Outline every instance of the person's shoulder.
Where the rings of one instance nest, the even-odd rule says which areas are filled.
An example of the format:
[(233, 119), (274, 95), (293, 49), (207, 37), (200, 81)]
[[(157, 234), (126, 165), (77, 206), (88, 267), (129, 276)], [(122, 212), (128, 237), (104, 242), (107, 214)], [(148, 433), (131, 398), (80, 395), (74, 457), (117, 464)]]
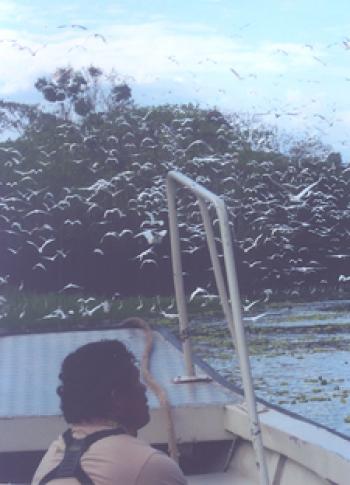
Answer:
[(34, 476), (32, 480), (31, 485), (35, 485), (39, 484), (42, 478), (52, 469), (57, 466), (63, 455), (65, 446), (63, 439), (61, 434), (52, 442), (47, 450), (43, 456), (35, 472)]
[(143, 463), (147, 461), (152, 454), (156, 453), (158, 452), (147, 443), (140, 439), (127, 434), (120, 434), (118, 435), (112, 435), (97, 441), (92, 445), (90, 449), (92, 453), (99, 453), (105, 456), (110, 456), (112, 460), (115, 456), (124, 457), (129, 456), (133, 456), (133, 461), (138, 462), (142, 465)]
[(177, 463), (173, 459), (169, 458), (166, 454), (152, 448), (154, 452), (151, 454), (141, 470), (137, 481), (137, 485), (148, 485), (152, 482), (152, 485), (186, 485), (187, 483), (186, 479)]

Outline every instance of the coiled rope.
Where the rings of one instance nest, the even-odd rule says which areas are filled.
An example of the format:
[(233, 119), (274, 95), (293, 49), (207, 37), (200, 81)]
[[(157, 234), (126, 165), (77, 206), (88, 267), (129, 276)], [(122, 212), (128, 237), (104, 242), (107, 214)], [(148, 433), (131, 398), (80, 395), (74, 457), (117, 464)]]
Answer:
[(172, 415), (171, 405), (168, 398), (165, 390), (153, 377), (149, 370), (151, 354), (152, 354), (154, 341), (153, 332), (149, 324), (139, 317), (131, 317), (121, 321), (120, 327), (139, 328), (143, 330), (145, 334), (145, 339), (146, 341), (144, 350), (141, 361), (141, 374), (146, 384), (156, 395), (161, 407), (164, 411), (166, 420), (166, 424), (168, 441), (168, 451), (171, 458), (178, 462), (179, 456), (173, 418)]

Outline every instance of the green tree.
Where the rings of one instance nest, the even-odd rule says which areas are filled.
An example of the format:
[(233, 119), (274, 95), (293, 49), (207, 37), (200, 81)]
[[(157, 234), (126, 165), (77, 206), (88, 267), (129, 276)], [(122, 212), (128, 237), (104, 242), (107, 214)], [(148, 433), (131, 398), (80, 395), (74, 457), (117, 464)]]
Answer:
[(79, 121), (80, 118), (84, 118), (89, 115), (107, 111), (131, 99), (131, 89), (126, 83), (116, 84), (116, 75), (107, 75), (99, 68), (92, 66), (80, 70), (76, 70), (69, 66), (57, 69), (51, 77), (42, 77), (37, 80), (35, 84), (36, 89), (41, 92), (47, 102), (52, 103), (56, 115), (65, 120), (72, 119)]

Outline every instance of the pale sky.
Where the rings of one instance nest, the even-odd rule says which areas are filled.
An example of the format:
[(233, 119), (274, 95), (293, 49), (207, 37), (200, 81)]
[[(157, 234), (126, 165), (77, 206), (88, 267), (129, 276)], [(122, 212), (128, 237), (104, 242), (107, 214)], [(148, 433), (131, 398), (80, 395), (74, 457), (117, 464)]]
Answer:
[(342, 153), (345, 161), (350, 161), (350, 8), (347, 1), (339, 0), (239, 0), (121, 0), (88, 2), (84, 1), (0, 0), (0, 98), (29, 102), (37, 101), (41, 99), (32, 87), (38, 76), (51, 74), (56, 68), (69, 65), (80, 67), (93, 64), (108, 71), (115, 69), (132, 88), (135, 100), (140, 103), (151, 104), (169, 102), (194, 102), (206, 107), (217, 107), (227, 113), (238, 111), (251, 113), (255, 120), (275, 124), (292, 135), (302, 132), (309, 136), (316, 135)]

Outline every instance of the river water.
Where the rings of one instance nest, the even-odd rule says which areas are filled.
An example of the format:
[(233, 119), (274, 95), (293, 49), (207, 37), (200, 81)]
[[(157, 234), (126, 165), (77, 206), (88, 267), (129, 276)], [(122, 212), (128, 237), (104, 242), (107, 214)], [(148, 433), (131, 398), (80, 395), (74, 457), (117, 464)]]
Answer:
[[(350, 300), (338, 300), (298, 304), (281, 308), (270, 308), (262, 313), (245, 317), (244, 321), (247, 339), (249, 343), (250, 359), (256, 392), (259, 397), (350, 436)], [(209, 364), (227, 378), (237, 384), (241, 385), (240, 373), (237, 358), (233, 351), (226, 324), (223, 320), (214, 319), (203, 322), (191, 322), (195, 333), (194, 342), (195, 351)]]

